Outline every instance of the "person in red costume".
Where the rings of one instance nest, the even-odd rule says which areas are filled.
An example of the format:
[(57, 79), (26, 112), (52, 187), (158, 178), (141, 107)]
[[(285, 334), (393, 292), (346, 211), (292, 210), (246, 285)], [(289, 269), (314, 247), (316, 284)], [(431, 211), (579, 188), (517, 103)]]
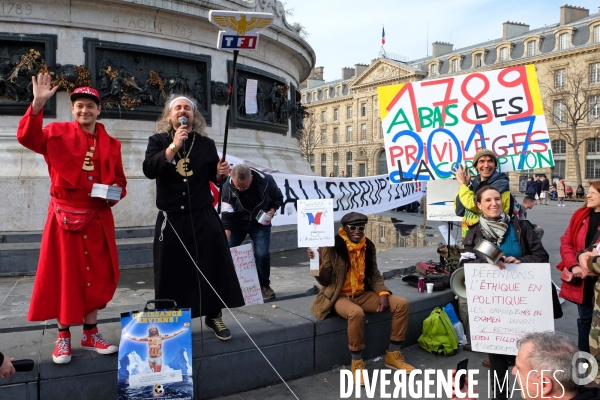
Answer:
[(32, 77), (34, 101), (18, 124), (17, 139), (21, 145), (45, 157), (51, 182), (48, 214), (42, 237), (39, 261), (27, 320), (34, 321), (57, 319), (59, 331), (53, 358), (55, 363), (68, 363), (71, 358), (71, 339), (69, 325), (83, 323), (82, 349), (108, 354), (118, 351), (118, 347), (107, 342), (97, 330), (97, 314), (112, 298), (117, 286), (119, 271), (114, 222), (111, 207), (117, 203), (98, 197), (90, 197), (94, 183), (122, 187), (121, 198), (125, 196), (126, 179), (123, 169), (119, 141), (108, 135), (103, 125), (96, 121), (100, 111), (100, 99), (97, 91), (88, 87), (81, 87), (74, 90), (70, 97), (72, 103), (71, 110), (75, 120), (70, 122), (53, 122), (43, 128), (43, 105), (57, 92), (57, 87), (52, 87), (50, 74), (40, 74)]

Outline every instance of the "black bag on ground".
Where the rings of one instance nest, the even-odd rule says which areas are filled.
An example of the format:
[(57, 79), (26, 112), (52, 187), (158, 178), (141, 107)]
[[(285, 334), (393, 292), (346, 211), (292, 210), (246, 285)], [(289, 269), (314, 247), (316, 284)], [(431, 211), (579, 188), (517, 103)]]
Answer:
[(417, 288), (418, 286), (418, 279), (423, 278), (426, 284), (429, 283), (433, 283), (433, 291), (441, 291), (446, 289), (450, 287), (450, 275), (442, 274), (429, 274), (426, 276), (419, 274), (413, 274), (402, 277), (402, 282), (407, 282), (411, 286)]

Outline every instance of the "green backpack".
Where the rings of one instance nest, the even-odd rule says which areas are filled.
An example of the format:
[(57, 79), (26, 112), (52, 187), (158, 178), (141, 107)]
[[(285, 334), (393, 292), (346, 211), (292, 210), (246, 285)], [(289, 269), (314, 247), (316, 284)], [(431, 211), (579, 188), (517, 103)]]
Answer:
[(454, 355), (458, 347), (458, 339), (454, 328), (446, 312), (437, 306), (423, 322), (423, 332), (418, 341), (421, 348), (433, 354), (440, 355)]

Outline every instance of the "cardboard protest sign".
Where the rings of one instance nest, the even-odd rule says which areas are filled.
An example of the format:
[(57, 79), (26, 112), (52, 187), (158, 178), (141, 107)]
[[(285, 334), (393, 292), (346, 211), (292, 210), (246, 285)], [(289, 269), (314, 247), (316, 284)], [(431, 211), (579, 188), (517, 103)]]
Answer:
[(318, 199), (314, 200), (297, 200), (297, 211), (298, 243), (298, 247), (326, 247), (333, 246), (335, 242), (333, 203), (333, 199)]
[(245, 305), (258, 304), (263, 304), (263, 300), (255, 262), (253, 247), (250, 243), (236, 247), (230, 248), (231, 254), (242, 293), (245, 301)]
[(335, 240), (333, 203), (333, 199), (320, 199), (316, 200), (298, 200), (296, 205), (297, 207), (297, 215), (298, 247), (309, 247), (313, 250), (314, 258), (310, 260), (310, 274), (317, 277), (320, 263), (319, 259), (318, 248), (332, 246), (335, 244)]
[(189, 399), (194, 398), (193, 388), (191, 310), (187, 309), (156, 309), (121, 313), (122, 332), (119, 350), (118, 386), (118, 399)]
[(472, 169), (472, 157), (481, 148), (488, 148), (499, 156), (499, 171), (503, 172), (554, 166), (554, 162), (534, 64), (423, 81), (379, 87), (378, 94), (390, 181), (397, 184), (405, 181), (445, 179), (451, 177), (451, 172), (457, 164), (461, 163)]
[(468, 263), (464, 266), (472, 350), (481, 352), (513, 355), (517, 354), (516, 342), (523, 335), (532, 332), (554, 331), (554, 325), (551, 290), (553, 290), (550, 274), (550, 264), (540, 263), (507, 264), (505, 270), (500, 270), (496, 265)]
[(454, 201), (460, 186), (456, 180), (432, 180), (427, 182), (427, 208), (427, 220), (444, 221), (462, 221), (462, 217), (457, 216), (454, 209)]

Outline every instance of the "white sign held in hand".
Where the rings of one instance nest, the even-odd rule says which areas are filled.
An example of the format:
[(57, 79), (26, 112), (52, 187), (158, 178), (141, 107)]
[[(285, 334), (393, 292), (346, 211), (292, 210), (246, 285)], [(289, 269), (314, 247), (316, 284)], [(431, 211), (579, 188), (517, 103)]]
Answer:
[(318, 199), (314, 200), (298, 200), (297, 205), (298, 247), (314, 247), (333, 246), (335, 242), (334, 239), (335, 234), (334, 229), (333, 200), (329, 199)]
[(258, 304), (263, 304), (263, 300), (255, 262), (254, 253), (251, 243), (239, 246), (230, 249), (233, 261), (238, 278), (241, 290), (244, 297), (245, 305)]
[(549, 263), (538, 263), (506, 264), (506, 269), (500, 270), (496, 265), (488, 264), (466, 263), (465, 268), (465, 282), (466, 286), (472, 350), (480, 352), (513, 355), (517, 355), (516, 341), (525, 334), (533, 332), (554, 331), (554, 325), (551, 289), (553, 291)]

